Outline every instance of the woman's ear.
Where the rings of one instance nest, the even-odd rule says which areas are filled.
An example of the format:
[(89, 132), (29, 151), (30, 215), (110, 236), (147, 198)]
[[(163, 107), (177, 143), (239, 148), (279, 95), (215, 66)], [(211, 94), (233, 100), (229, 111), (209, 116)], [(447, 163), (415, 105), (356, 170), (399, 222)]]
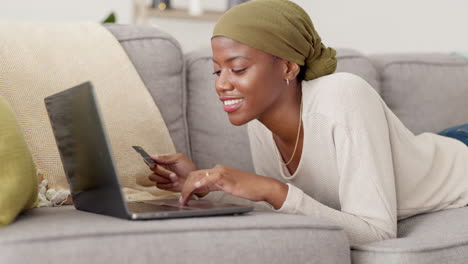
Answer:
[(284, 61), (285, 63), (285, 70), (284, 75), (285, 73), (285, 78), (289, 80), (293, 80), (296, 79), (300, 72), (300, 66), (296, 63), (288, 61)]

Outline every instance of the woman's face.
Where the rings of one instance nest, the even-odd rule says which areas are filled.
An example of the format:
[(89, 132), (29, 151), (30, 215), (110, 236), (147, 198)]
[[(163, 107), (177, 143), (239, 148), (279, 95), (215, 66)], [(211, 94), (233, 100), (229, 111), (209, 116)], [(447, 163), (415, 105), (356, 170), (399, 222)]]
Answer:
[(242, 125), (254, 119), (259, 119), (279, 102), (285, 87), (285, 81), (283, 75), (284, 68), (274, 56), (241, 43), (226, 37), (216, 37), (211, 40), (213, 54), (214, 72), (217, 76), (215, 84), (216, 91), (220, 99), (224, 104), (224, 109), (227, 113), (231, 123), (237, 126)]

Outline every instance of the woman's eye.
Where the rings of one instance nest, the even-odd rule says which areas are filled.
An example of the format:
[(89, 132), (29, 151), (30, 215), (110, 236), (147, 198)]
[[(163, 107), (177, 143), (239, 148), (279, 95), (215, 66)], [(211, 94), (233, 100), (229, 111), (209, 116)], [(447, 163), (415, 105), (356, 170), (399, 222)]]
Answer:
[(233, 68), (232, 72), (238, 74), (236, 73), (241, 73), (245, 71), (247, 69), (245, 68), (237, 70), (235, 70)]
[[(236, 74), (239, 74), (244, 72), (247, 68), (244, 68), (242, 69), (235, 70), (233, 69), (230, 71)], [(215, 75), (220, 76), (221, 72), (221, 70), (217, 70), (219, 71), (215, 71), (211, 74)]]

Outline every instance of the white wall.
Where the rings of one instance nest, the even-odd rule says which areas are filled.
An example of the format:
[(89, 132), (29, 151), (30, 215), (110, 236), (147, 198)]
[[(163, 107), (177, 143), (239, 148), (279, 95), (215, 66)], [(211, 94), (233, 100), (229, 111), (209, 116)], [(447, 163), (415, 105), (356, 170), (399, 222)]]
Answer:
[[(334, 47), (351, 47), (366, 53), (397, 52), (449, 52), (457, 50), (463, 50), (468, 51), (468, 35), (465, 30), (468, 25), (468, 0), (462, 0), (313, 0), (293, 0), (302, 6), (310, 15), (325, 44)], [(130, 23), (132, 12), (132, 0), (82, 0), (78, 1), (64, 0), (0, 0), (0, 19), (10, 19), (36, 21), (100, 21), (113, 10), (117, 13), (119, 23)], [(209, 46), (209, 38), (215, 22), (200, 22), (184, 20), (152, 19), (151, 23), (171, 33), (181, 44), (186, 52), (202, 46)], [(211, 9), (222, 10), (225, 6), (224, 0), (202, 0), (205, 5)], [(189, 0), (173, 0), (173, 4), (178, 7), (186, 5)]]
[(448, 52), (456, 50), (463, 50), (468, 51), (468, 35), (466, 30), (468, 26), (468, 0), (354, 0), (350, 1), (342, 0), (293, 0), (304, 7), (311, 17), (324, 42), (328, 45), (347, 47), (353, 47), (367, 53), (372, 52), (429, 52), (433, 51)]
[(100, 22), (112, 11), (116, 12), (118, 21), (125, 23), (130, 23), (131, 19), (132, 9), (131, 0), (80, 0), (76, 1), (70, 0), (0, 0), (0, 20), (14, 20), (37, 21), (91, 21)]

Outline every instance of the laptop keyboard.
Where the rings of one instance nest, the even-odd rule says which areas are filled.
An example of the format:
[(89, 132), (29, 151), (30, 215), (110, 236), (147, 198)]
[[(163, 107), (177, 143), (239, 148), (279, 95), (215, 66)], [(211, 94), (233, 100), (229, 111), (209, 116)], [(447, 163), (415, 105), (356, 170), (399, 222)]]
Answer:
[(193, 210), (193, 209), (186, 207), (180, 207), (168, 205), (159, 205), (147, 203), (139, 202), (131, 202), (127, 203), (128, 210), (134, 213), (145, 213), (150, 212), (169, 211), (184, 211)]

